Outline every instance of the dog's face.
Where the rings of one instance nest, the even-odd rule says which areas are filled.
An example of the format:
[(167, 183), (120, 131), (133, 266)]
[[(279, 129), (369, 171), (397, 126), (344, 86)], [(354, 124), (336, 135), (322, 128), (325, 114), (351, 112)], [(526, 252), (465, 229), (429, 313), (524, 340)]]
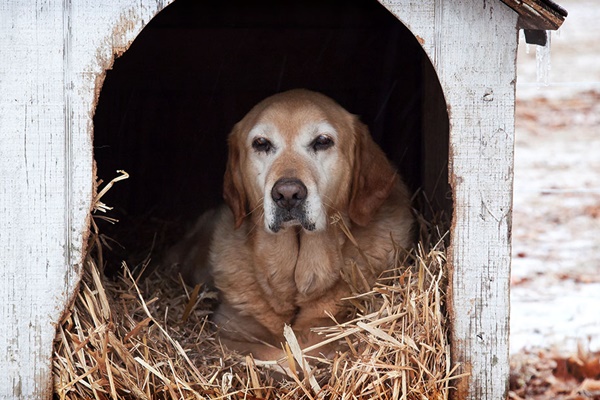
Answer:
[(381, 151), (373, 142), (365, 126), (332, 100), (320, 94), (304, 90), (294, 90), (267, 98), (252, 109), (234, 128), (229, 139), (229, 157), (224, 186), (224, 197), (234, 214), (237, 228), (247, 216), (257, 224), (261, 224), (270, 232), (275, 233), (290, 226), (298, 226), (307, 231), (321, 231), (327, 229), (328, 217), (332, 211), (340, 211), (360, 225), (366, 225), (374, 212), (387, 197), (396, 178), (394, 171)]

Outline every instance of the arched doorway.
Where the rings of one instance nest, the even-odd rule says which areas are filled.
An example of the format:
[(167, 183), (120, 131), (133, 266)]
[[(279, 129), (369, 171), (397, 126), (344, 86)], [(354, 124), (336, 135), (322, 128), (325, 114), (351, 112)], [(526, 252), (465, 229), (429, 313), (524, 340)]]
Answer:
[(435, 209), (451, 210), (447, 172), (448, 148), (448, 120), (443, 93), (432, 66), (414, 35), (383, 6), (374, 0), (347, 2), (339, 0), (320, 1), (312, 0), (296, 4), (265, 0), (229, 2), (178, 0), (155, 17), (107, 73), (94, 118), (94, 150), (100, 179), (110, 179), (118, 168), (131, 174), (129, 182), (109, 192), (106, 202), (115, 207), (120, 224), (104, 227), (104, 231), (123, 245), (122, 252), (115, 247), (117, 259), (129, 259), (133, 264), (147, 257), (150, 246), (156, 251), (172, 243), (201, 212), (221, 202), (221, 188), (226, 156), (226, 137), (233, 125), (258, 101), (277, 92), (300, 87), (323, 92), (367, 123), (373, 135), (414, 191), (422, 187)]

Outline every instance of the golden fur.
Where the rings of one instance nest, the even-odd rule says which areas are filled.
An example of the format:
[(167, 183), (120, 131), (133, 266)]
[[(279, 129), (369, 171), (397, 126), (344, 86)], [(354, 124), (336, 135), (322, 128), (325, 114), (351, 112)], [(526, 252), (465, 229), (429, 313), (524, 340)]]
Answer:
[[(235, 126), (229, 137), (229, 156), (224, 185), (225, 206), (204, 216), (194, 231), (178, 249), (187, 253), (174, 256), (193, 279), (202, 279), (207, 264), (214, 284), (220, 293), (220, 303), (213, 317), (226, 345), (242, 352), (252, 352), (256, 358), (271, 359), (280, 357), (284, 324), (290, 324), (304, 347), (318, 340), (309, 329), (332, 323), (327, 313), (342, 318), (344, 310), (339, 300), (352, 294), (352, 289), (342, 277), (352, 275), (352, 268), (359, 268), (370, 286), (378, 275), (391, 266), (394, 249), (391, 238), (401, 247), (410, 247), (412, 218), (408, 191), (380, 148), (373, 141), (366, 126), (326, 96), (305, 90), (293, 90), (269, 97), (258, 104)], [(301, 216), (293, 219), (287, 210), (281, 211), (272, 194), (274, 184), (283, 177), (306, 187), (306, 198), (294, 213)], [(354, 245), (331, 219), (339, 214), (359, 246)], [(205, 240), (211, 236), (209, 247)], [(286, 215), (278, 220), (278, 213)]]

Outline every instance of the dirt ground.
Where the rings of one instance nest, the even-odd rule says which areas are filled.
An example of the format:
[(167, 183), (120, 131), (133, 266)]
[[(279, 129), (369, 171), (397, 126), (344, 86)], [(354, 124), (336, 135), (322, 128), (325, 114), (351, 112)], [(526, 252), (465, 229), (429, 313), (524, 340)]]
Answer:
[(526, 46), (522, 37), (518, 61), (513, 232), (513, 254), (511, 296), (511, 398), (546, 399), (600, 399), (600, 84), (600, 4), (595, 0), (560, 0), (560, 4), (569, 11), (569, 16), (557, 34), (553, 33), (551, 47), (551, 67), (547, 84), (537, 82), (537, 72), (544, 73), (546, 66), (536, 63), (536, 46)]

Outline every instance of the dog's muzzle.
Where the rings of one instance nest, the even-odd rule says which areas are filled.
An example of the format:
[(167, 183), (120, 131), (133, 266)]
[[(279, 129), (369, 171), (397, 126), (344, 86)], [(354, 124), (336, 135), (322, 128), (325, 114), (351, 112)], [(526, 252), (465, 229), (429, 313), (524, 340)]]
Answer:
[(271, 197), (276, 206), (274, 220), (270, 227), (273, 232), (278, 232), (283, 223), (296, 220), (305, 229), (311, 231), (315, 229), (315, 224), (308, 220), (306, 210), (307, 189), (303, 182), (296, 178), (280, 178), (273, 186), (271, 192)]

